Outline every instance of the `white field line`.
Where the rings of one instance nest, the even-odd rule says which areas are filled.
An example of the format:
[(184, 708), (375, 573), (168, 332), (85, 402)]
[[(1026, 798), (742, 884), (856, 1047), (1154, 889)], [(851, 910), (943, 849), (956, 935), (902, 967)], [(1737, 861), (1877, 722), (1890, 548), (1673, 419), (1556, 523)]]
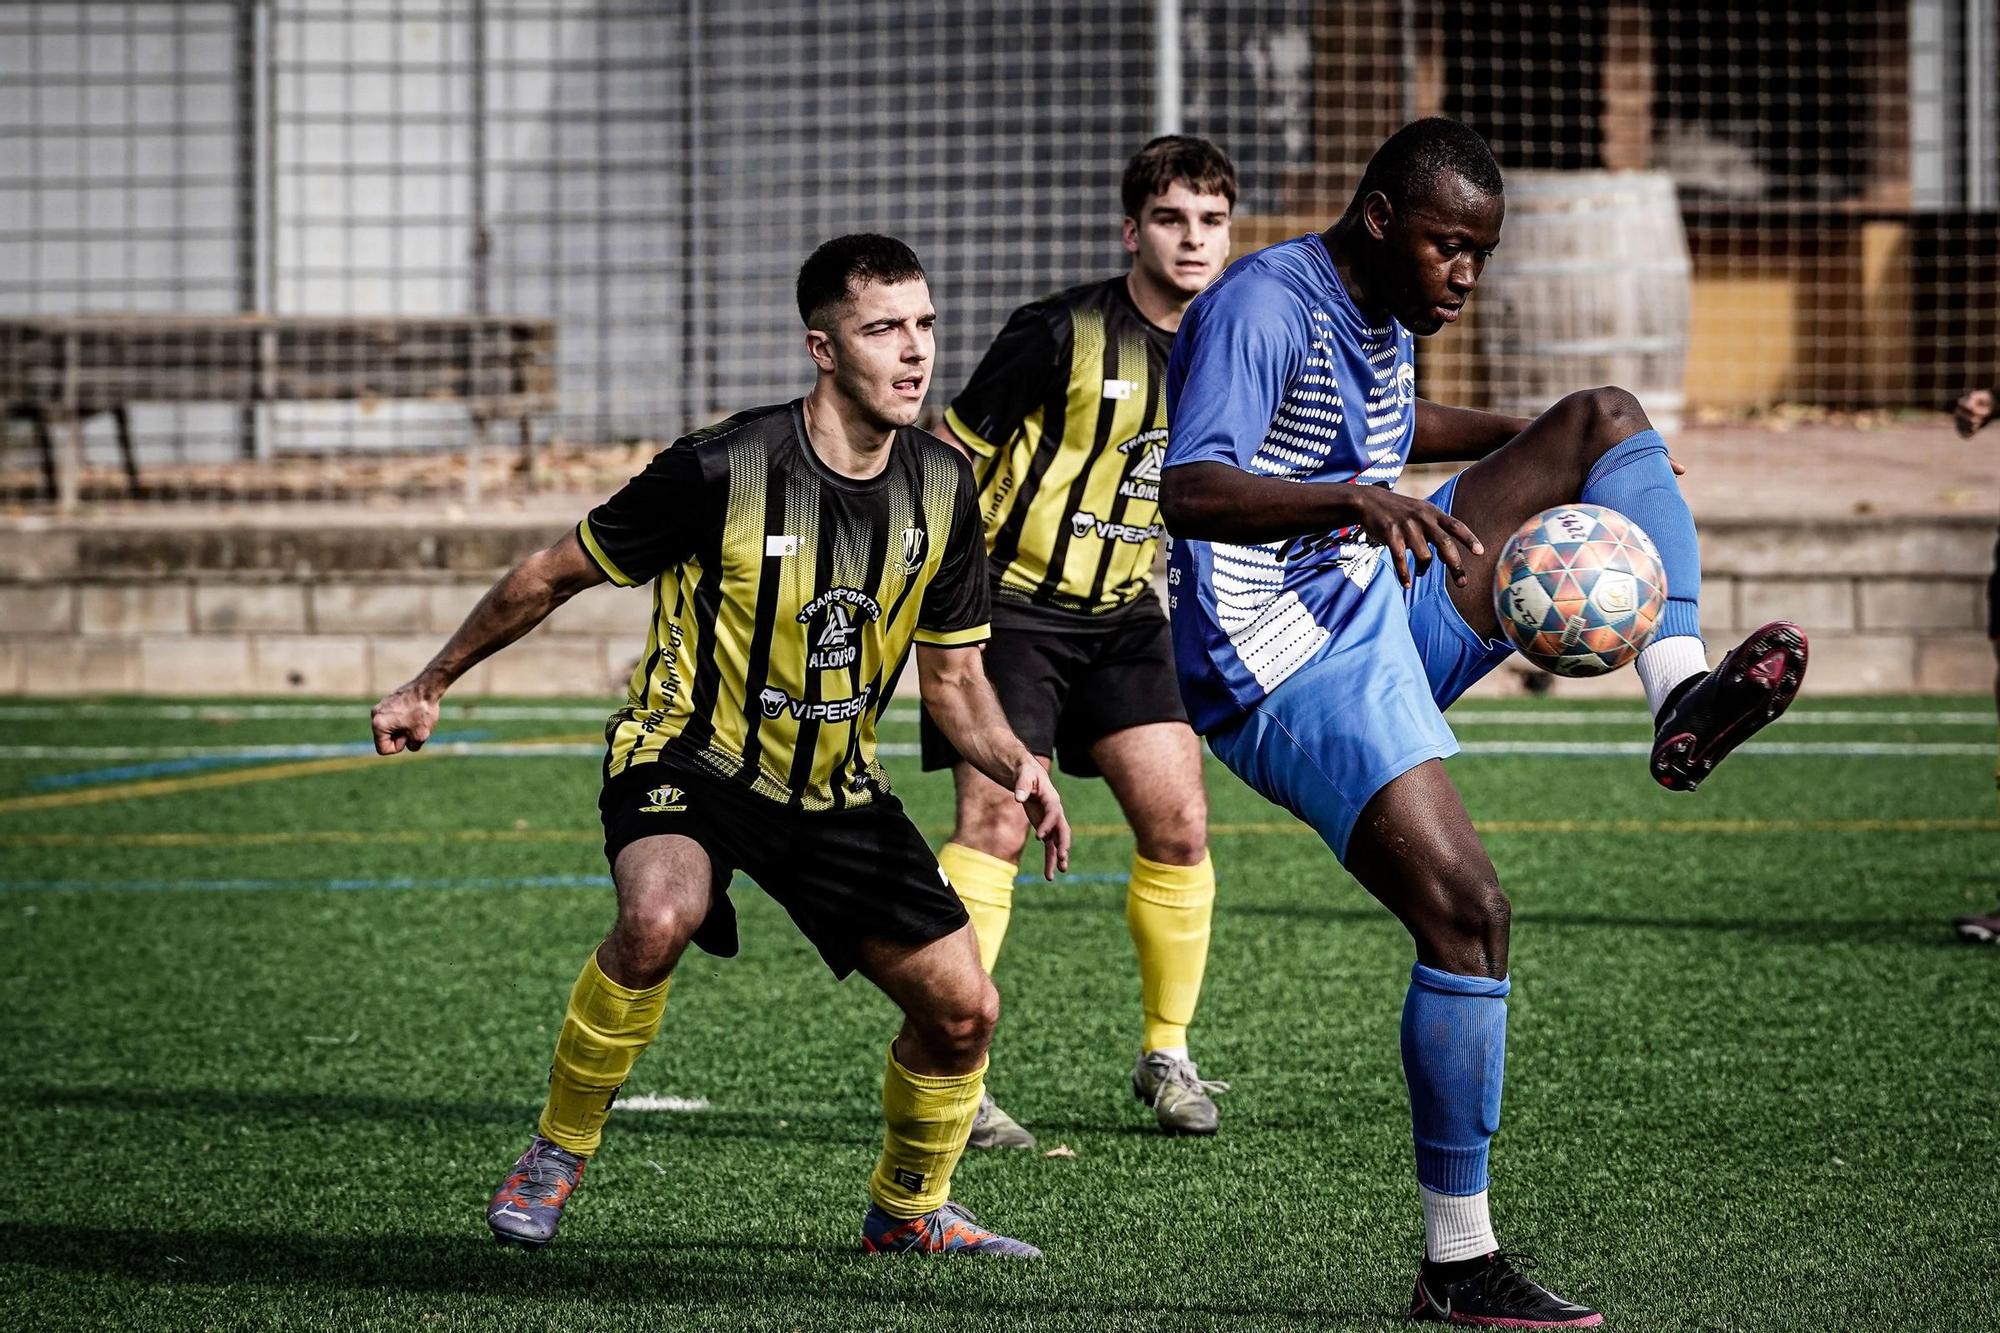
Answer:
[(713, 1109), (709, 1100), (704, 1097), (687, 1098), (667, 1095), (641, 1094), (636, 1096), (619, 1098), (614, 1105), (614, 1110), (648, 1112), (699, 1112)]
[[(1786, 713), (1776, 725), (1785, 728), (1802, 725), (1815, 726), (1880, 726), (1995, 727), (1995, 712), (1940, 712), (1795, 709)], [(1628, 711), (1561, 710), (1521, 712), (1466, 707), (1445, 714), (1452, 725), (1560, 726), (1581, 725), (1646, 725), (1643, 709), (1635, 707)]]
[[(194, 758), (300, 759), (368, 754), (370, 744), (366, 742), (335, 745), (289, 745), (189, 747), (167, 746), (0, 746), (0, 759), (161, 759)], [(603, 757), (605, 746), (601, 743), (491, 741), (487, 742), (437, 742), (423, 746), (423, 753), (458, 757), (487, 758)], [(921, 748), (915, 743), (883, 743), (876, 746), (878, 754), (895, 757), (916, 756)]]
[[(0, 746), (0, 760), (88, 760), (213, 758), (285, 760), (363, 754), (367, 749), (350, 744), (329, 746), (151, 747), (139, 746)], [(1995, 753), (1993, 744), (1969, 742), (1843, 741), (1784, 741), (1763, 739), (1736, 752), (1743, 755), (1773, 757), (1903, 757), (1985, 756)], [(1650, 754), (1650, 741), (1550, 740), (1462, 741), (1460, 751), (1465, 756), (1520, 756), (1607, 757)], [(425, 754), (484, 759), (572, 757), (602, 758), (604, 747), (597, 743), (495, 741), (434, 743), (423, 748)], [(875, 747), (879, 756), (895, 758), (918, 756), (921, 746), (906, 742), (882, 742)]]
[[(1732, 753), (1736, 756), (1787, 757), (1883, 757), (1990, 756), (1995, 752), (1992, 744), (1940, 742), (1792, 742), (1760, 740)], [(1540, 756), (1585, 757), (1638, 756), (1651, 754), (1651, 741), (1612, 742), (1594, 741), (1462, 741), (1459, 752), (1468, 756)]]
[[(21, 704), (0, 705), (0, 720), (56, 720), (68, 718), (94, 718), (228, 721), (251, 720), (358, 719), (367, 715), (364, 704), (302, 704), (186, 705), (140, 702), (116, 705), (94, 704), (59, 705)], [(1780, 726), (1885, 726), (1994, 727), (1997, 719), (1991, 711), (1881, 711), (1804, 708), (1787, 712)], [(1635, 704), (1630, 709), (1504, 710), (1471, 706), (1447, 713), (1448, 720), (1459, 726), (1644, 726), (1644, 712)], [(556, 705), (485, 705), (469, 703), (446, 707), (443, 720), (449, 724), (476, 721), (582, 721), (603, 724), (611, 708)], [(882, 715), (885, 722), (907, 724), (918, 721), (917, 708), (893, 706)]]

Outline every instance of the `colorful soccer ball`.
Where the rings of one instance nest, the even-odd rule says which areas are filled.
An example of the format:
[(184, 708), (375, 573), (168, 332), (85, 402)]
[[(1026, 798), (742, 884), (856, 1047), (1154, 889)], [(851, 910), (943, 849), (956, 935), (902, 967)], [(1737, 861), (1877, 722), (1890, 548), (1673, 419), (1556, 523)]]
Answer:
[(1494, 596), (1498, 622), (1504, 633), (1530, 662), (1557, 675), (1577, 677), (1603, 675), (1630, 662), (1651, 639), (1667, 594), (1665, 574), (1653, 542), (1636, 524), (1618, 512), (1597, 505), (1570, 504), (1543, 511), (1518, 530), (1505, 544), (1496, 566)]

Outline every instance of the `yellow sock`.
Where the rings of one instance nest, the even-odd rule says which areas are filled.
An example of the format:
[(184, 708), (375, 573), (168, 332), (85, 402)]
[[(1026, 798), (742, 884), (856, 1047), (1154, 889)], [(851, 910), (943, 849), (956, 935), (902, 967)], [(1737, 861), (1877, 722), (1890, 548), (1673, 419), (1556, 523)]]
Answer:
[(1187, 1046), (1187, 1028), (1195, 1013), (1210, 943), (1212, 910), (1216, 891), (1212, 861), (1206, 854), (1196, 866), (1181, 866), (1158, 863), (1134, 854), (1127, 898), (1127, 924), (1138, 954), (1145, 1022), (1144, 1050)]
[(613, 1100), (641, 1052), (650, 1044), (661, 1022), (672, 978), (646, 990), (632, 990), (611, 980), (601, 971), (594, 953), (585, 964), (570, 994), (550, 1073), (548, 1097), (537, 1127), (540, 1135), (568, 1151), (588, 1156), (597, 1149)]
[(990, 974), (996, 964), (1009, 922), (1017, 867), (998, 858), (955, 842), (948, 842), (938, 853), (939, 863), (967, 910), (976, 934), (983, 968)]
[(891, 1046), (883, 1086), (883, 1108), (886, 1125), (884, 1148), (870, 1180), (870, 1198), (887, 1213), (903, 1220), (935, 1210), (949, 1199), (951, 1174), (965, 1148), (981, 1097), (986, 1063), (968, 1074), (932, 1076), (913, 1073), (897, 1062)]

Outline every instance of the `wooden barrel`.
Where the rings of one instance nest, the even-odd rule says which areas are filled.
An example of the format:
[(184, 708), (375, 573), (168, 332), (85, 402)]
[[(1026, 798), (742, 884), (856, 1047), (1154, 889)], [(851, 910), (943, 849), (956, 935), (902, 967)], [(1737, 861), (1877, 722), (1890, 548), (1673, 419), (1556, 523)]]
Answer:
[(1485, 381), (1495, 410), (1528, 417), (1539, 413), (1568, 392), (1609, 384), (1635, 393), (1657, 427), (1677, 429), (1684, 409), (1684, 374), (1689, 332), (1690, 260), (1672, 178), (1662, 172), (1517, 172), (1506, 176), (1506, 212), (1500, 247), (1489, 262), (1474, 300)]

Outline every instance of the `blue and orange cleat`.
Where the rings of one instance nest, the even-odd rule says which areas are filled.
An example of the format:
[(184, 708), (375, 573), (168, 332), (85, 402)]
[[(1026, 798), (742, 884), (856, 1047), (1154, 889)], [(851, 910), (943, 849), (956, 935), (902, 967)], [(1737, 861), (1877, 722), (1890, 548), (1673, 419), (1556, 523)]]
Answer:
[(994, 1233), (979, 1225), (971, 1212), (955, 1202), (948, 1202), (937, 1209), (912, 1219), (896, 1219), (871, 1202), (862, 1222), (862, 1246), (866, 1253), (917, 1253), (931, 1255), (969, 1253), (1020, 1259), (1040, 1259), (1043, 1253), (1033, 1245)]
[(1757, 629), (1707, 674), (1690, 677), (1671, 694), (1656, 723), (1656, 740), (1651, 755), (1651, 772), (1656, 781), (1670, 790), (1692, 792), (1723, 757), (1783, 713), (1797, 694), (1807, 666), (1808, 648), (1805, 632), (1792, 622), (1776, 621)]
[(568, 1152), (537, 1134), (488, 1203), (487, 1221), (497, 1241), (537, 1250), (551, 1241), (573, 1191), (583, 1176), (587, 1158)]
[(1468, 1262), (1438, 1265), (1425, 1261), (1418, 1276), (1410, 1317), (1414, 1321), (1492, 1328), (1551, 1329), (1597, 1327), (1603, 1322), (1599, 1312), (1557, 1296), (1520, 1272), (1520, 1267), (1534, 1263), (1529, 1256), (1501, 1252)]

